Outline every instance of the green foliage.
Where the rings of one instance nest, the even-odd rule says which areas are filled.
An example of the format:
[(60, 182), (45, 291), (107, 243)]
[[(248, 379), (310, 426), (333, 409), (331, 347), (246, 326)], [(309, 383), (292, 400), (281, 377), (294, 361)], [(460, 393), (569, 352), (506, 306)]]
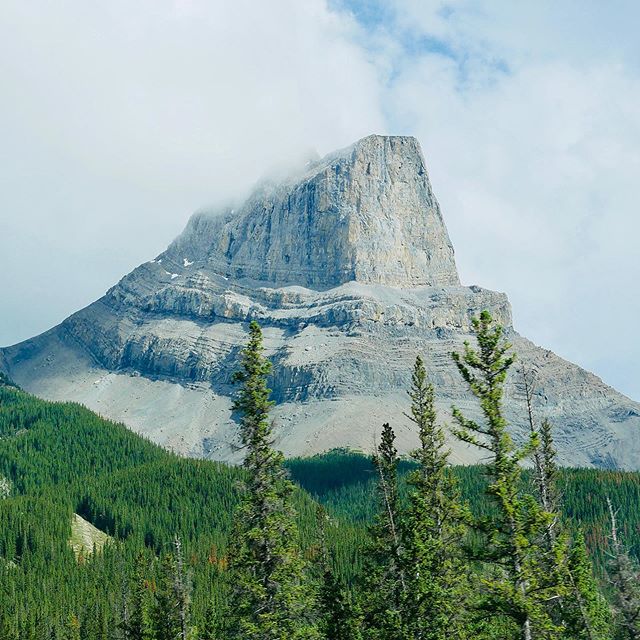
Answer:
[(380, 443), (372, 460), (377, 476), (378, 511), (374, 522), (370, 529), (370, 538), (365, 553), (365, 565), (363, 585), (363, 602), (364, 624), (368, 638), (375, 640), (392, 640), (402, 637), (402, 603), (407, 591), (404, 572), (397, 479), (398, 455), (394, 445), (395, 435), (389, 424), (384, 423)]
[(154, 604), (151, 617), (152, 625), (152, 639), (157, 640), (186, 640), (189, 636), (189, 609), (190, 599), (188, 579), (185, 572), (180, 540), (176, 538), (173, 552), (163, 554), (155, 592)]
[(334, 640), (362, 640), (362, 633), (363, 617), (360, 605), (355, 598), (352, 590), (338, 578), (328, 566), (325, 570), (323, 582), (319, 598), (322, 621), (321, 629), (324, 637)]
[(562, 617), (565, 627), (564, 637), (573, 640), (608, 640), (611, 636), (611, 616), (610, 607), (601, 593), (593, 572), (593, 568), (587, 552), (584, 536), (582, 532), (578, 530), (572, 545), (569, 558), (568, 574), (569, 582), (568, 597), (563, 598)]
[(403, 555), (402, 560), (407, 588), (402, 607), (404, 634), (407, 638), (417, 638), (427, 640), (443, 640), (464, 637), (464, 622), (459, 614), (466, 609), (468, 577), (469, 572), (463, 555), (462, 546), (468, 515), (461, 503), (456, 480), (447, 466), (448, 458), (443, 430), (437, 423), (433, 386), (428, 382), (422, 359), (418, 356), (415, 364), (410, 392), (411, 404), (410, 418), (418, 428), (420, 447), (411, 454), (419, 467), (408, 475), (409, 497), (403, 520)]
[(615, 611), (621, 638), (636, 640), (640, 639), (640, 572), (636, 563), (629, 556), (618, 531), (617, 513), (610, 498), (607, 495), (607, 503), (610, 516), (610, 527), (611, 553), (609, 565), (610, 582), (614, 590), (614, 597)]
[[(104, 626), (123, 635), (123, 624), (136, 611), (135, 598), (139, 595), (147, 628), (156, 596), (161, 565), (153, 559), (170, 549), (177, 534), (183, 542), (185, 562), (193, 582), (191, 609), (192, 628), (204, 629), (207, 611), (215, 601), (217, 612), (224, 610), (229, 538), (238, 498), (238, 484), (244, 474), (243, 470), (207, 461), (180, 458), (154, 445), (121, 426), (105, 420), (76, 405), (44, 402), (14, 388), (0, 387), (0, 474), (14, 483), (10, 497), (0, 501), (0, 629), (7, 630), (1, 638), (64, 637), (70, 615), (78, 618), (83, 640), (102, 639)], [(77, 562), (68, 543), (74, 511), (114, 538), (101, 553)], [(292, 495), (298, 515), (299, 537), (293, 537), (305, 550), (313, 544), (315, 525), (315, 504), (297, 489)], [(355, 529), (348, 525), (343, 533), (338, 521), (328, 530), (328, 540), (337, 547), (336, 557), (345, 558), (341, 573), (353, 576), (348, 558), (356, 555)], [(145, 565), (136, 578), (139, 561)]]
[(269, 417), (270, 399), (266, 380), (271, 368), (270, 362), (263, 355), (262, 334), (258, 323), (254, 321), (250, 325), (250, 340), (242, 353), (241, 370), (234, 377), (243, 384), (233, 408), (240, 413), (241, 439), (246, 451), (243, 466), (247, 472), (242, 501), (237, 511), (235, 532), (231, 555), (231, 575), (234, 591), (233, 603), (234, 617), (233, 634), (247, 640), (283, 640), (310, 639), (317, 636), (314, 621), (314, 596), (300, 551), (294, 510), (292, 500), (295, 485), (286, 477), (283, 455), (272, 448), (271, 424)]
[[(229, 579), (229, 539), (233, 530), (233, 514), (240, 500), (239, 483), (249, 479), (244, 470), (210, 462), (179, 458), (77, 405), (43, 402), (11, 386), (0, 385), (0, 475), (12, 484), (8, 498), (0, 499), (0, 638), (11, 640), (79, 637), (83, 640), (122, 640), (127, 637), (153, 639), (153, 617), (166, 594), (176, 596), (169, 579), (171, 559), (159, 561), (171, 549), (176, 535), (183, 541), (186, 584), (191, 586), (189, 633), (195, 638), (233, 639), (227, 624), (233, 611), (233, 581)], [(312, 495), (290, 487), (288, 495), (296, 513), (292, 542), (309, 562), (318, 557), (316, 501), (326, 506), (326, 560), (320, 575), (326, 575), (320, 593), (323, 634), (351, 640), (360, 640), (362, 614), (357, 589), (362, 580), (364, 552), (369, 527), (380, 510), (379, 471), (368, 457), (354, 452), (336, 451), (305, 460), (289, 460), (285, 464), (294, 480)], [(605, 496), (609, 495), (616, 506), (617, 529), (628, 550), (628, 575), (637, 575), (636, 562), (640, 548), (640, 531), (636, 526), (640, 501), (640, 474), (611, 471), (557, 469), (557, 484), (568, 535), (575, 540), (569, 562), (595, 635), (587, 636), (575, 608), (565, 616), (569, 628), (564, 637), (603, 638), (607, 637), (607, 608), (597, 590), (584, 549), (595, 562), (596, 576), (602, 580), (612, 548)], [(483, 466), (444, 468), (443, 495), (467, 502), (475, 520), (490, 522), (499, 516), (500, 504), (486, 491), (493, 481)], [(77, 561), (68, 544), (74, 511), (114, 538), (102, 552)], [(395, 502), (397, 511), (409, 512), (420, 490), (420, 460), (396, 460), (398, 476)], [(489, 615), (466, 621), (468, 636), (482, 640), (503, 640), (518, 637), (519, 630), (508, 616)], [(466, 574), (471, 591), (486, 596), (486, 580), (504, 580), (504, 576), (485, 561)], [(518, 480), (518, 494), (538, 495), (535, 472), (523, 472)], [(477, 553), (486, 548), (485, 531), (472, 531), (466, 540)], [(416, 523), (433, 523), (433, 517), (421, 517), (423, 506), (415, 510)], [(400, 550), (404, 558), (413, 553), (406, 537)], [(416, 546), (426, 560), (433, 556), (431, 547)], [(404, 568), (408, 594), (412, 580), (405, 564)], [(427, 515), (438, 500), (424, 503)], [(407, 616), (406, 600), (400, 599), (399, 608)], [(578, 530), (584, 530), (584, 545), (579, 538)]]
[(6, 374), (1, 371), (0, 372), (0, 386), (10, 387), (14, 388), (19, 389), (18, 385), (9, 378)]
[(502, 327), (493, 325), (491, 315), (484, 310), (479, 318), (474, 318), (473, 324), (478, 350), (465, 341), (463, 354), (451, 354), (459, 371), (480, 404), (484, 419), (483, 424), (466, 418), (458, 408), (452, 409), (457, 426), (453, 433), (462, 441), (479, 447), (488, 453), (487, 473), (490, 480), (487, 491), (497, 508), (492, 521), (482, 523), (484, 538), (483, 548), (477, 559), (490, 565), (490, 572), (484, 580), (485, 592), (477, 605), (479, 609), (510, 617), (519, 625), (522, 640), (529, 640), (533, 633), (549, 634), (555, 631), (545, 603), (558, 596), (558, 585), (545, 571), (539, 540), (555, 516), (544, 510), (532, 495), (522, 490), (520, 463), (539, 446), (536, 432), (523, 447), (516, 447), (507, 429), (507, 423), (503, 413), (503, 386), (509, 369), (516, 357), (509, 353), (511, 346), (503, 338)]

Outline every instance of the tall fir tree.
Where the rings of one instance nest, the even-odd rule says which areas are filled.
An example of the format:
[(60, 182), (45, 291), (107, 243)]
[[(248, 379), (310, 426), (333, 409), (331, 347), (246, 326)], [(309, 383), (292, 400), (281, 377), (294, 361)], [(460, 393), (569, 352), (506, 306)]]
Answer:
[(614, 593), (617, 622), (621, 632), (621, 637), (625, 640), (640, 640), (640, 573), (636, 565), (632, 560), (624, 546), (618, 530), (617, 513), (609, 497), (607, 497), (607, 503), (610, 519), (610, 553), (609, 576)]
[(153, 640), (151, 624), (151, 597), (149, 581), (150, 566), (144, 553), (140, 551), (135, 560), (133, 575), (123, 590), (124, 599), (120, 624), (123, 640)]
[(488, 493), (498, 509), (491, 523), (481, 559), (494, 566), (491, 576), (485, 580), (487, 592), (482, 606), (498, 616), (509, 616), (517, 623), (521, 640), (531, 640), (535, 637), (552, 637), (557, 630), (547, 611), (546, 602), (557, 595), (559, 587), (545, 572), (539, 540), (554, 516), (540, 507), (534, 497), (522, 491), (520, 463), (539, 445), (534, 433), (523, 447), (516, 447), (508, 432), (502, 406), (504, 385), (508, 371), (516, 357), (509, 352), (511, 347), (504, 339), (502, 327), (494, 325), (489, 311), (483, 311), (478, 318), (473, 318), (473, 327), (478, 345), (477, 351), (466, 341), (463, 353), (451, 354), (458, 369), (474, 396), (478, 398), (484, 419), (483, 423), (467, 418), (457, 407), (452, 410), (457, 427), (453, 431), (460, 440), (480, 448), (488, 454), (487, 474), (490, 479)]
[(189, 590), (188, 579), (185, 572), (180, 540), (176, 538), (173, 544), (173, 551), (163, 555), (158, 578), (152, 615), (153, 640), (188, 640), (189, 634)]
[(253, 320), (249, 328), (249, 341), (242, 353), (241, 370), (236, 373), (235, 380), (241, 382), (242, 386), (233, 407), (240, 413), (241, 440), (246, 452), (243, 464), (246, 474), (246, 484), (242, 501), (236, 516), (236, 527), (230, 558), (231, 577), (235, 591), (233, 600), (234, 608), (233, 633), (244, 640), (310, 640), (319, 636), (315, 619), (315, 593), (308, 581), (304, 563), (299, 548), (299, 539), (292, 499), (294, 487), (285, 472), (282, 453), (273, 449), (272, 428), (269, 412), (272, 405), (267, 379), (272, 367), (264, 352), (261, 327)]
[(608, 604), (599, 590), (587, 552), (583, 534), (580, 530), (573, 540), (560, 518), (561, 498), (557, 483), (558, 471), (551, 422), (545, 418), (538, 429), (534, 416), (533, 397), (533, 374), (523, 367), (523, 378), (530, 432), (536, 443), (532, 456), (533, 464), (533, 478), (540, 507), (549, 514), (540, 546), (543, 550), (541, 564), (552, 582), (558, 583), (557, 593), (547, 601), (547, 611), (558, 628), (558, 635), (569, 640), (605, 640), (610, 637), (610, 614)]
[(402, 609), (403, 624), (407, 637), (416, 640), (443, 640), (465, 637), (465, 622), (461, 614), (465, 605), (468, 568), (463, 559), (462, 544), (468, 515), (461, 502), (456, 481), (447, 466), (449, 452), (445, 447), (445, 433), (438, 424), (434, 401), (434, 388), (428, 381), (422, 357), (418, 356), (415, 362), (409, 394), (411, 401), (409, 419), (417, 425), (420, 447), (411, 454), (420, 467), (408, 476), (409, 502), (403, 522), (403, 564), (407, 587)]
[(568, 640), (608, 640), (612, 638), (611, 615), (609, 604), (600, 592), (588, 554), (583, 533), (580, 529), (574, 537), (570, 551), (567, 576), (568, 580), (566, 597), (562, 598), (562, 618), (564, 626), (564, 637)]
[(398, 456), (394, 443), (395, 434), (389, 423), (384, 423), (380, 442), (372, 459), (377, 475), (378, 512), (374, 523), (370, 528), (370, 539), (365, 556), (365, 561), (362, 605), (367, 639), (376, 640), (397, 640), (404, 637), (402, 613), (402, 604), (406, 596), (407, 588), (405, 580), (397, 478)]

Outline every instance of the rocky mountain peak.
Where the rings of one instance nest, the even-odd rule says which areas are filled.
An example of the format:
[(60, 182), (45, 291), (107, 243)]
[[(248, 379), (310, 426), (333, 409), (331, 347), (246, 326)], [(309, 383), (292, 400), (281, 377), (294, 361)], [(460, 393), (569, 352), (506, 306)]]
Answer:
[[(537, 420), (550, 418), (561, 464), (637, 468), (640, 460), (640, 405), (617, 393), (592, 374), (529, 342), (513, 329), (510, 305), (505, 294), (459, 284), (451, 244), (428, 178), (419, 144), (414, 138), (370, 136), (323, 158), (310, 160), (299, 172), (263, 181), (243, 204), (217, 213), (193, 215), (184, 233), (160, 256), (140, 265), (97, 301), (42, 335), (0, 351), (0, 369), (26, 390), (48, 398), (79, 401), (106, 416), (123, 422), (159, 443), (186, 454), (239, 461), (238, 432), (232, 409), (236, 388), (232, 383), (240, 350), (246, 342), (248, 321), (256, 318), (263, 327), (266, 351), (274, 364), (270, 386), (275, 404), (276, 446), (289, 455), (305, 455), (344, 446), (370, 451), (382, 422), (392, 421), (396, 430), (398, 449), (406, 453), (418, 445), (415, 427), (406, 420), (408, 386), (416, 354), (424, 358), (443, 424), (451, 421), (450, 407), (456, 405), (472, 418), (479, 418), (479, 410), (450, 356), (472, 338), (472, 319), (485, 309), (503, 326), (522, 366), (536, 373), (534, 412)], [(522, 378), (515, 369), (507, 381), (505, 409), (513, 437), (521, 443), (530, 434)], [(478, 462), (478, 452), (453, 441), (453, 462)]]
[(237, 210), (227, 210), (216, 216), (201, 214), (193, 217), (184, 233), (170, 247), (167, 256), (179, 264), (185, 259), (197, 262), (218, 274), (234, 278), (248, 278), (277, 285), (295, 284), (314, 289), (326, 289), (351, 281), (400, 287), (458, 285), (459, 281), (454, 259), (454, 252), (436, 199), (431, 188), (420, 146), (415, 138), (372, 135), (308, 165), (302, 173), (281, 182), (261, 184)]

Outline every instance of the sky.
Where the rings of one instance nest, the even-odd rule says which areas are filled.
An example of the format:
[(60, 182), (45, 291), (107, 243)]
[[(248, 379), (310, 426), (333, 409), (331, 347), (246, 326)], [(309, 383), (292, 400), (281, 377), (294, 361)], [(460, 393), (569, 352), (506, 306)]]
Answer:
[(131, 269), (161, 252), (182, 229), (193, 211), (240, 197), (266, 172), (314, 150), (323, 154), (371, 133), (415, 135), (422, 145), (431, 180), (452, 238), (462, 282), (506, 292), (512, 302), (515, 328), (533, 341), (590, 370), (632, 398), (640, 401), (640, 272), (638, 191), (640, 183), (640, 5), (634, 0), (540, 0), (526, 3), (507, 0), (270, 0), (144, 0), (89, 3), (78, 0), (2, 0), (0, 16), (0, 345), (12, 344), (46, 330), (97, 298)]

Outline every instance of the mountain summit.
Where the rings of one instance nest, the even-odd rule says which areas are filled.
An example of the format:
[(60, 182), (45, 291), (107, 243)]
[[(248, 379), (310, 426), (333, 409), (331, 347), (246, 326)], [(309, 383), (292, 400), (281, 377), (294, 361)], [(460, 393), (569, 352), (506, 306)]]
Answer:
[[(472, 415), (475, 407), (449, 356), (470, 336), (471, 318), (485, 308), (504, 326), (521, 362), (536, 375), (534, 409), (538, 417), (551, 418), (562, 463), (638, 469), (640, 457), (640, 406), (604, 384), (599, 378), (524, 339), (513, 330), (509, 302), (504, 294), (460, 285), (451, 242), (430, 184), (419, 144), (411, 137), (370, 136), (345, 149), (308, 164), (303, 171), (276, 182), (263, 182), (239, 208), (194, 215), (181, 235), (160, 256), (129, 273), (102, 298), (44, 334), (0, 351), (0, 367), (26, 389), (47, 398), (77, 400), (182, 453), (228, 460), (237, 459), (237, 431), (231, 415), (232, 376), (251, 318), (263, 325), (265, 345), (275, 365), (272, 382), (278, 447), (291, 456), (308, 454), (343, 445), (370, 451), (382, 421), (395, 422), (400, 449), (409, 450), (417, 439), (403, 415), (407, 407), (406, 391), (415, 355), (422, 353), (434, 384), (444, 421), (453, 402)], [(514, 370), (508, 388), (508, 413), (516, 439), (526, 433), (527, 423), (522, 381)], [(456, 443), (453, 459), (463, 463), (477, 460), (477, 453)]]
[(264, 184), (237, 210), (223, 212), (220, 217), (194, 216), (181, 236), (170, 247), (168, 255), (175, 259), (187, 254), (195, 255), (207, 269), (230, 278), (250, 278), (274, 285), (294, 285), (324, 290), (352, 281), (401, 287), (459, 285), (453, 249), (437, 202), (430, 185), (420, 147), (415, 138), (372, 135), (343, 150), (308, 165), (303, 173), (278, 184)]

